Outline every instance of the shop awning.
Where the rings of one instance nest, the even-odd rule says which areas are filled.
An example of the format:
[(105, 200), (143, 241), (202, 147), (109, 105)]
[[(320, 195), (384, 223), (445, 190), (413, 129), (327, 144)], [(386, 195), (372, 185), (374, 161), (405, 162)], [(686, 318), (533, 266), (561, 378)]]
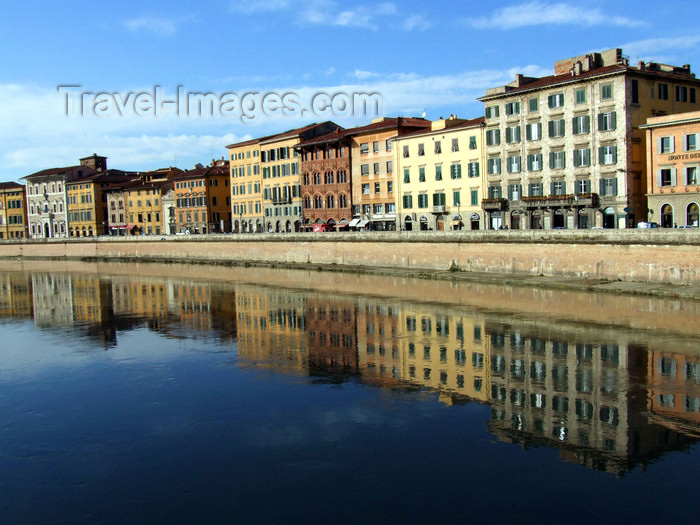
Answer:
[(349, 224), (350, 227), (354, 227), (358, 225), (360, 221), (359, 217), (354, 219), (352, 219)]
[(126, 230), (131, 230), (135, 228), (137, 226), (134, 224), (130, 224), (126, 226)]
[(369, 222), (368, 220), (363, 220), (357, 224), (357, 227), (360, 228), (364, 228)]

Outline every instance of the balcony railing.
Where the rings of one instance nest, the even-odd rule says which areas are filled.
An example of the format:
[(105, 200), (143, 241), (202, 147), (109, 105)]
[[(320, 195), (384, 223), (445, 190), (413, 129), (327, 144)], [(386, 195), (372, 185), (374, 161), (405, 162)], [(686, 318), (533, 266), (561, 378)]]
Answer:
[(290, 204), (291, 202), (291, 197), (289, 196), (273, 196), (272, 199), (272, 204), (275, 205), (281, 205)]
[(433, 205), (431, 209), (431, 213), (440, 214), (445, 213), (446, 209), (446, 206), (444, 205)]
[(570, 206), (574, 204), (574, 195), (568, 194), (563, 195), (537, 196), (523, 197), (521, 199), (526, 206), (531, 207), (565, 206)]
[(482, 208), (486, 211), (502, 211), (507, 209), (507, 205), (508, 203), (507, 199), (501, 198), (489, 198), (485, 199), (482, 199)]

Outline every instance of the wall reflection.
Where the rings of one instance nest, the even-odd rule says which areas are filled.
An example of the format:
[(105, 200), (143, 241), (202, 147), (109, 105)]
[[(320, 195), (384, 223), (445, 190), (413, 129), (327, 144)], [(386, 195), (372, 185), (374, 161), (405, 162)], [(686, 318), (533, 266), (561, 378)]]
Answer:
[(694, 347), (696, 340), (648, 337), (636, 330), (558, 323), (548, 319), (529, 319), (526, 312), (504, 320), (503, 315), (452, 306), (373, 297), (297, 292), (256, 285), (121, 276), (112, 278), (79, 274), (0, 272), (0, 316), (5, 319), (32, 320), (39, 329), (60, 329), (71, 336), (88, 338), (108, 350), (124, 332), (141, 326), (173, 338), (206, 338), (237, 347), (239, 364), (310, 377), (315, 381), (338, 383), (354, 380), (382, 388), (431, 391), (445, 404), (482, 403), (492, 407), (488, 427), (497, 439), (526, 447), (545, 446), (557, 448), (563, 460), (619, 475), (645, 465), (671, 450), (683, 450), (700, 438), (700, 358), (696, 352), (677, 349)]

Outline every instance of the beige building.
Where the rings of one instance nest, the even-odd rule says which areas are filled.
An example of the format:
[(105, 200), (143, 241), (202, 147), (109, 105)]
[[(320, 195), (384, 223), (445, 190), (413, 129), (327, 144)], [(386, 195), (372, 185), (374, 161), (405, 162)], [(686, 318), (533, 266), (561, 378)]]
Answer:
[(234, 233), (260, 232), (263, 230), (262, 195), (262, 176), (260, 168), (260, 150), (259, 143), (261, 139), (254, 139), (247, 141), (227, 146), (229, 151), (231, 184), (231, 201), (233, 228)]
[(589, 228), (595, 227), (614, 228), (632, 227), (647, 218), (646, 136), (640, 127), (648, 117), (689, 111), (697, 107), (697, 89), (700, 85), (687, 65), (679, 67), (649, 62), (631, 66), (620, 48), (556, 61), (554, 75), (538, 78), (517, 75), (513, 83), (488, 90), (480, 100), (485, 104), (487, 197), (482, 204), (490, 230), (506, 226), (515, 229)]
[(17, 239), (27, 237), (27, 212), (26, 205), (25, 186), (12, 182), (0, 183), (0, 239)]
[(400, 229), (409, 230), (484, 229), (484, 219), (481, 207), (484, 188), (483, 152), (484, 118), (465, 120), (451, 116), (447, 120), (441, 119), (432, 123), (430, 130), (411, 133), (394, 139), (394, 156), (396, 176), (397, 215)]
[(351, 225), (359, 229), (369, 228), (373, 230), (397, 230), (396, 223), (397, 200), (393, 144), (396, 137), (420, 130), (430, 129), (430, 122), (420, 118), (389, 118), (381, 117), (373, 120), (369, 125), (349, 130), (348, 135), (351, 139), (352, 218)]
[(699, 227), (700, 186), (700, 111), (690, 112), (649, 118), (646, 125), (640, 127), (646, 131), (647, 155), (647, 195), (650, 221), (659, 223), (661, 227), (688, 226)]

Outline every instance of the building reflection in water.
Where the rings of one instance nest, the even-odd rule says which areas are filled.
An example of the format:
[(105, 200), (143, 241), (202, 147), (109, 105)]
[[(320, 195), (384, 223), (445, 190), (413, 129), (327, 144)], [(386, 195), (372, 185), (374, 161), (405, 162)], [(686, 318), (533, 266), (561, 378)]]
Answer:
[(262, 286), (129, 277), (105, 278), (86, 274), (0, 273), (0, 315), (5, 318), (33, 319), (37, 327), (64, 329), (92, 338), (108, 348), (123, 331), (143, 326), (172, 338), (211, 338), (225, 345), (237, 344), (238, 364), (312, 377), (314, 381), (339, 383), (352, 380), (387, 389), (418, 389), (434, 392), (443, 403), (483, 403), (491, 406), (488, 428), (500, 440), (527, 447), (542, 446), (558, 448), (561, 459), (619, 475), (646, 464), (670, 450), (683, 450), (700, 438), (700, 358), (694, 352), (678, 352), (671, 337), (665, 343), (647, 342), (637, 334), (603, 327), (560, 326), (550, 321), (531, 321), (522, 316), (508, 320), (498, 316), (448, 306), (363, 297), (294, 292)]

